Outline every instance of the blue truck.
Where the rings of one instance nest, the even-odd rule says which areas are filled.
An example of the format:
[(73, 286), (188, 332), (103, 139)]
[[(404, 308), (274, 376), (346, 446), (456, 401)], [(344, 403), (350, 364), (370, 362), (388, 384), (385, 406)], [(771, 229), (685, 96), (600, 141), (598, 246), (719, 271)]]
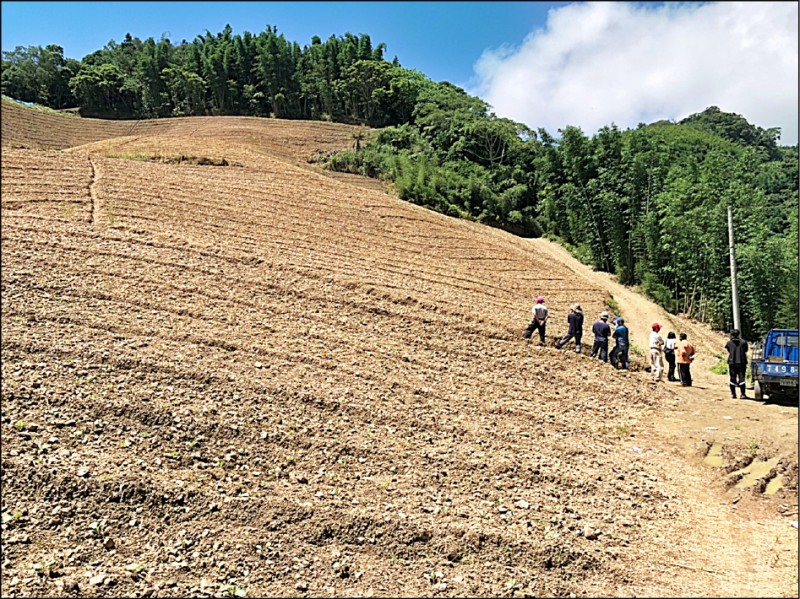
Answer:
[(754, 386), (754, 399), (761, 400), (766, 396), (773, 400), (780, 397), (798, 400), (798, 330), (784, 329), (772, 329), (767, 334), (763, 342), (757, 344), (753, 347), (750, 368)]

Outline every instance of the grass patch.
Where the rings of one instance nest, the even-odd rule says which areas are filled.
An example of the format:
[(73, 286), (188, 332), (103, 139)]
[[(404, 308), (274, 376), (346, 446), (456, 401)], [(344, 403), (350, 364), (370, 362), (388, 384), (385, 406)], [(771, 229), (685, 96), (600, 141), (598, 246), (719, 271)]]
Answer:
[(3, 95), (1, 99), (5, 102), (12, 103), (16, 105), (20, 105), (37, 111), (64, 116), (79, 117), (76, 111), (68, 110), (59, 110), (33, 103), (26, 102), (14, 99), (8, 96)]
[[(715, 356), (718, 360), (717, 364), (716, 364), (710, 368), (710, 372), (721, 375), (725, 375), (729, 374), (729, 370), (728, 366), (727, 361), (721, 354), (715, 354)], [(752, 373), (749, 367), (745, 371), (745, 382), (751, 385), (753, 382)]]
[(728, 365), (726, 360), (719, 354), (714, 354), (718, 361), (714, 366), (710, 368), (710, 371), (715, 374), (719, 374), (721, 375), (728, 374)]
[(541, 236), (560, 245), (566, 249), (570, 254), (572, 256), (583, 264), (594, 267), (594, 264), (591, 249), (587, 244), (583, 243), (576, 246), (567, 242), (559, 236), (553, 233), (546, 232)]
[(104, 155), (109, 158), (113, 158), (129, 160), (140, 161), (150, 161), (156, 158), (151, 155), (146, 153), (126, 152), (108, 152)]
[(604, 300), (604, 305), (610, 309), (614, 314), (619, 315), (619, 305), (617, 301), (609, 294)]
[(230, 161), (225, 158), (216, 158), (204, 156), (194, 156), (181, 154), (165, 155), (155, 155), (144, 152), (111, 152), (104, 153), (106, 157), (111, 158), (166, 164), (182, 165), (186, 164), (204, 166), (242, 167), (243, 165), (240, 163)]

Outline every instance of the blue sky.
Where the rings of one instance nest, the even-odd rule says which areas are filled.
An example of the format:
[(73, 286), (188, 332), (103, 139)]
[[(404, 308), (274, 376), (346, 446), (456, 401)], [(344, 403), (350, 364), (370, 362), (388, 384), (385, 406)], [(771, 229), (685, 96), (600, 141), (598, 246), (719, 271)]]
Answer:
[(436, 81), (447, 80), (488, 101), (497, 114), (555, 134), (566, 125), (580, 126), (589, 136), (612, 122), (623, 129), (658, 120), (679, 120), (713, 105), (741, 115), (761, 128), (780, 127), (782, 144), (795, 145), (798, 138), (798, 2), (791, 2), (180, 2), (2, 2), (2, 51), (19, 46), (59, 44), (68, 57), (79, 59), (128, 33), (140, 38), (168, 36), (174, 44), (207, 31), (217, 33), (228, 23), (236, 33), (263, 31), (267, 24), (276, 26), (288, 39), (306, 46), (314, 35), (370, 34), (373, 43), (386, 42), (388, 60), (396, 55), (404, 67), (417, 69)]
[(112, 38), (119, 43), (126, 33), (142, 39), (153, 37), (157, 39), (165, 32), (174, 44), (184, 39), (190, 41), (206, 29), (216, 34), (228, 23), (236, 33), (263, 31), (267, 24), (277, 26), (287, 39), (306, 46), (315, 34), (323, 39), (348, 32), (369, 34), (374, 43), (387, 43), (387, 58), (391, 60), (396, 54), (404, 67), (418, 69), (434, 80), (445, 80), (464, 86), (472, 76), (473, 64), (485, 49), (498, 47), (508, 42), (519, 42), (532, 30), (545, 24), (548, 9), (566, 4), (543, 2), (89, 2), (10, 2), (2, 1), (2, 51), (8, 51), (17, 46), (57, 44), (64, 48), (66, 56), (78, 59), (102, 47)]

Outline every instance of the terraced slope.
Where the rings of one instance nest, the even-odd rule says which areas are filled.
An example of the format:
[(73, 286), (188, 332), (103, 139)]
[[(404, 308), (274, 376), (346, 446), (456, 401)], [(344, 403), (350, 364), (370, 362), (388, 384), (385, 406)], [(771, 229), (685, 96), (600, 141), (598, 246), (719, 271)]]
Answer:
[[(648, 445), (660, 407), (675, 400), (670, 392), (650, 386), (642, 372), (617, 372), (587, 357), (519, 342), (533, 296), (543, 293), (558, 323), (576, 300), (590, 317), (604, 307), (605, 291), (525, 241), (499, 231), (437, 215), (387, 195), (324, 176), (303, 166), (304, 155), (349, 145), (347, 128), (249, 119), (191, 119), (141, 124), (141, 129), (107, 136), (119, 123), (54, 134), (52, 149), (71, 140), (93, 142), (64, 151), (19, 148), (6, 141), (8, 106), (4, 103), (2, 168), (2, 430), (3, 594), (10, 596), (224, 596), (245, 591), (251, 596), (441, 596), (769, 594), (792, 589), (784, 571), (735, 580), (685, 568), (685, 539), (697, 531), (697, 506), (672, 472), (674, 457)], [(731, 568), (751, 568), (746, 547), (730, 559)]]
[(125, 143), (138, 138), (158, 136), (189, 138), (199, 141), (207, 140), (232, 146), (250, 146), (280, 158), (305, 162), (319, 150), (336, 151), (349, 148), (354, 144), (352, 135), (358, 127), (334, 123), (296, 121), (247, 117), (194, 117), (133, 121), (118, 121), (72, 117), (32, 109), (3, 98), (2, 105), (2, 148), (7, 149), (15, 148), (45, 150), (59, 150), (114, 138), (127, 138), (118, 146), (124, 150)]

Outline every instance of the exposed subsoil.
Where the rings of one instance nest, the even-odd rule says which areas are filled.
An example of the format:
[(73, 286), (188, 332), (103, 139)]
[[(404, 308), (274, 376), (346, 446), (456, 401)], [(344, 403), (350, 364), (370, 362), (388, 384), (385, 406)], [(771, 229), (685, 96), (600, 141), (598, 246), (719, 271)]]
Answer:
[[(316, 153), (350, 146), (353, 127), (259, 119), (194, 119), (142, 124), (133, 133), (92, 121), (89, 133), (80, 131), (81, 119), (8, 110), (3, 102), (2, 181), (2, 595), (7, 596), (739, 596), (797, 596), (797, 421), (797, 407), (727, 399), (726, 380), (707, 372), (725, 337), (673, 316), (675, 330), (686, 330), (700, 351), (692, 389), (653, 383), (636, 355), (629, 373), (550, 344), (565, 331), (567, 306), (580, 300), (590, 323), (611, 293), (641, 346), (650, 320), (665, 318), (652, 304), (575, 261), (557, 246), (438, 215), (395, 198), (373, 182), (325, 175), (306, 162)], [(520, 340), (537, 294), (543, 294), (553, 316), (546, 348)], [(778, 458), (756, 486), (736, 488), (747, 463)], [(237, 164), (233, 168), (142, 160), (176, 154)], [(719, 468), (702, 463), (713, 444), (722, 445)], [(767, 485), (781, 475), (782, 488), (768, 495)]]

